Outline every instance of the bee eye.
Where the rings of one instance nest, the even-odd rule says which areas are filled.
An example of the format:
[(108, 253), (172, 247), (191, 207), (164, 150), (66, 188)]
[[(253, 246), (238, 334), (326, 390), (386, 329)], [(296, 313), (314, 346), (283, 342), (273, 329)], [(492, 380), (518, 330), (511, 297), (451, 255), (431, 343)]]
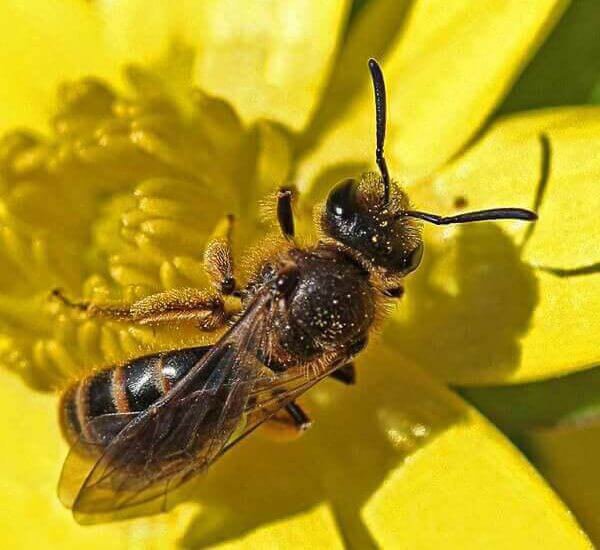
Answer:
[(409, 273), (415, 270), (420, 264), (423, 256), (423, 252), (424, 248), (422, 242), (418, 246), (405, 256), (403, 272), (405, 273)]
[(327, 215), (348, 219), (355, 215), (358, 209), (357, 197), (358, 183), (355, 179), (348, 179), (342, 181), (333, 188), (329, 194), (326, 205)]

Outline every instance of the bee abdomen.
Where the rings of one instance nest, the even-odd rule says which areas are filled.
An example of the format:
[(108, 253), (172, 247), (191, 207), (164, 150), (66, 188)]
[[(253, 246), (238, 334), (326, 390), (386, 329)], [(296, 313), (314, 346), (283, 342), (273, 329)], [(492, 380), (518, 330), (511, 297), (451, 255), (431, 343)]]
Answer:
[(117, 413), (132, 413), (144, 411), (168, 392), (194, 366), (211, 347), (197, 347), (150, 355), (133, 360), (123, 365), (112, 367), (94, 374), (80, 381), (67, 389), (62, 398), (60, 406), (61, 425), (66, 439), (71, 443), (77, 441), (81, 435), (88, 441), (107, 442), (114, 434), (99, 433), (97, 423), (92, 422), (100, 416)]

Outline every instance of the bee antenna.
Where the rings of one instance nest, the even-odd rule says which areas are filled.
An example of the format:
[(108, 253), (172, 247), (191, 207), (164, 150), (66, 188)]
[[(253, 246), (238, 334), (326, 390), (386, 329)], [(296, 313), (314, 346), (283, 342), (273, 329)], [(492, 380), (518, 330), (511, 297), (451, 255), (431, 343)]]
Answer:
[(384, 79), (381, 67), (375, 59), (370, 58), (368, 64), (373, 83), (375, 100), (376, 116), (376, 162), (381, 173), (384, 187), (384, 204), (389, 201), (390, 189), (390, 180), (389, 173), (384, 156), (384, 146), (386, 127), (386, 92)]
[(396, 216), (399, 218), (404, 216), (416, 218), (438, 225), (445, 225), (463, 223), (504, 219), (511, 219), (527, 221), (534, 221), (538, 219), (537, 214), (529, 210), (520, 208), (497, 208), (470, 212), (452, 216), (444, 217), (437, 215), (415, 210), (406, 210), (401, 212)]

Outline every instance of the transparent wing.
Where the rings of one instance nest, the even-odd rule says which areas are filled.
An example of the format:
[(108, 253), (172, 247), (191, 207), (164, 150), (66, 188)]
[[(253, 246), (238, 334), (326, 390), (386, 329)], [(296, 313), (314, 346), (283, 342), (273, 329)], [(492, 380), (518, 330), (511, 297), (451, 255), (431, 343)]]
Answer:
[(72, 508), (82, 485), (110, 439), (122, 431), (128, 423), (137, 417), (140, 413), (116, 413), (99, 416), (88, 423), (88, 434), (105, 434), (106, 442), (94, 436), (90, 438), (87, 434), (82, 434), (72, 446), (63, 466), (58, 486), (58, 497), (67, 508)]
[(264, 347), (265, 331), (271, 313), (269, 293), (265, 292), (258, 295), (239, 320), (166, 396), (145, 411), (124, 419), (119, 415), (104, 415), (95, 421), (115, 428), (119, 432), (102, 452), (98, 450), (99, 444), (81, 439), (69, 454), (62, 473), (59, 493), (61, 500), (72, 508), (76, 519), (81, 523), (92, 523), (159, 511), (164, 507), (166, 494), (206, 467), (218, 456), (243, 420), (248, 398), (255, 382), (260, 379), (264, 368), (257, 358), (259, 350)]
[(253, 381), (249, 394), (244, 412), (245, 422), (243, 429), (227, 442), (220, 454), (224, 453), (252, 432), (277, 412), (300, 396), (321, 380), (349, 361), (352, 356), (341, 349), (338, 353), (332, 354), (320, 360), (318, 365), (314, 369), (306, 365), (291, 368), (281, 373), (276, 373), (266, 376), (262, 376)]

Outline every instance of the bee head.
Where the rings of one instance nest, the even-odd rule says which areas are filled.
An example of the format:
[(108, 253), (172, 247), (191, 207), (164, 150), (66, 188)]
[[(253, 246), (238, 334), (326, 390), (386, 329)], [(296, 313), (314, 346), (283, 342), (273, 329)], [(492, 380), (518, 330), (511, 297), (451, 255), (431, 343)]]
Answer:
[[(446, 217), (410, 209), (408, 197), (390, 178), (383, 151), (386, 127), (386, 93), (383, 74), (379, 65), (374, 59), (370, 59), (369, 64), (375, 95), (376, 119), (376, 160), (380, 173), (370, 172), (364, 174), (358, 179), (346, 179), (337, 184), (329, 193), (321, 219), (322, 230), (330, 237), (358, 253), (374, 267), (385, 269), (389, 275), (404, 275), (416, 269), (420, 263), (423, 253), (423, 246), (419, 227), (416, 220), (421, 220), (438, 225), (473, 222), (500, 219), (516, 219), (533, 222), (537, 217), (535, 213), (521, 208), (500, 208), (476, 211)], [(541, 136), (543, 156), (549, 158), (549, 142), (547, 136)], [(542, 169), (542, 179), (549, 169)]]
[(384, 201), (385, 189), (382, 177), (373, 171), (364, 174), (358, 179), (346, 179), (337, 184), (329, 193), (322, 216), (321, 223), (324, 232), (331, 238), (356, 251), (372, 265), (384, 269), (390, 274), (405, 275), (417, 268), (422, 258), (423, 248), (419, 227), (413, 219), (398, 214), (408, 209), (408, 196), (391, 181), (388, 190), (388, 198)]

